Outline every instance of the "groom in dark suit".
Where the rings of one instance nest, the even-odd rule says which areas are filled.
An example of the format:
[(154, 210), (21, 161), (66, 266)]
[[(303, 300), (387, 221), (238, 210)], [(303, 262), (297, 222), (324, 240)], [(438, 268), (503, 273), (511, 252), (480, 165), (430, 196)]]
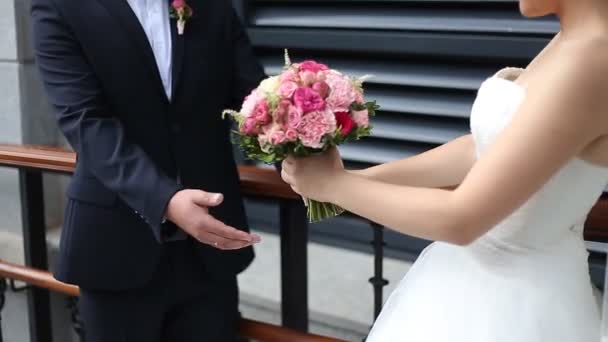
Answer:
[(81, 310), (87, 342), (195, 342), (234, 341), (238, 315), (238, 294), (236, 274), (246, 268), (253, 258), (252, 244), (260, 241), (257, 236), (249, 234), (240, 192), (238, 176), (229, 139), (229, 124), (220, 118), (223, 108), (236, 108), (243, 98), (265, 76), (255, 58), (245, 32), (228, 0), (191, 0), (175, 2), (190, 7), (193, 15), (186, 20), (181, 33), (176, 19), (169, 14), (171, 3), (167, 0), (31, 0), (36, 60), (59, 126), (78, 155), (77, 167), (67, 192), (68, 199), (56, 278), (81, 287)]

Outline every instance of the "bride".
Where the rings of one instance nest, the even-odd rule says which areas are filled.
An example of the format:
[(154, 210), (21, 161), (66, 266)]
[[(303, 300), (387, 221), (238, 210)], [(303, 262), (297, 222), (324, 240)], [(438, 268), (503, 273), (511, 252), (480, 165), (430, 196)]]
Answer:
[(425, 250), (389, 299), (369, 338), (368, 342), (515, 342), (600, 341), (600, 314), (592, 292), (582, 231), (586, 216), (608, 182), (608, 0), (520, 0), (521, 12), (528, 17), (555, 14), (560, 18), (561, 31), (526, 69), (505, 68), (484, 82), (479, 90), (470, 118), (471, 134), (420, 155), (359, 171), (345, 171), (336, 148), (309, 158), (290, 158), (283, 162), (282, 177), (302, 196), (320, 201), (330, 202), (405, 234), (437, 241)]

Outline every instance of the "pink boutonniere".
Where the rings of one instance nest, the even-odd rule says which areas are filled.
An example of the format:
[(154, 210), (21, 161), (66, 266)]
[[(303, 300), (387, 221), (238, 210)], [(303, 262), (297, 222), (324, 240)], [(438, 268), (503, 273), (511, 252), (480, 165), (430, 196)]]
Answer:
[(185, 0), (173, 0), (171, 4), (170, 11), (171, 18), (177, 19), (177, 27), (179, 35), (183, 35), (186, 23), (190, 20), (193, 15), (193, 11), (191, 7), (187, 4)]

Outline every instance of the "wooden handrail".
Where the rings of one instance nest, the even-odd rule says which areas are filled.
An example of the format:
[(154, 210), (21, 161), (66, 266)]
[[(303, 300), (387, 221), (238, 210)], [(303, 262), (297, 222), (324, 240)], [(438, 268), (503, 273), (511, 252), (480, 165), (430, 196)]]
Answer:
[[(259, 341), (268, 342), (344, 342), (344, 341), (332, 338), (298, 332), (294, 330), (265, 323), (246, 319), (242, 319), (240, 325), (239, 332), (241, 336)], [(24, 266), (6, 262), (0, 260), (0, 279), (10, 279), (22, 282), (33, 286), (50, 290), (54, 292), (73, 297), (78, 297), (80, 293), (79, 287), (61, 282), (55, 279), (50, 272), (43, 271)]]
[[(0, 144), (0, 166), (5, 166), (19, 168), (29, 168), (36, 169), (47, 172), (54, 172), (70, 174), (73, 173), (76, 165), (76, 154), (65, 149), (46, 146), (32, 145), (14, 145)], [(299, 196), (286, 184), (281, 179), (276, 171), (269, 169), (264, 169), (253, 166), (239, 166), (239, 172), (241, 183), (241, 189), (246, 195), (268, 197), (286, 199), (299, 199)]]
[(332, 338), (311, 334), (306, 334), (289, 329), (282, 328), (276, 330), (276, 326), (266, 323), (244, 319), (241, 321), (240, 328), (240, 332), (242, 336), (253, 339), (257, 341), (270, 342), (344, 342), (344, 341)]
[(76, 286), (63, 283), (57, 280), (48, 272), (34, 269), (0, 260), (0, 278), (10, 279), (23, 282), (38, 287), (48, 289), (55, 292), (74, 297), (79, 296), (79, 288)]
[(76, 163), (76, 153), (63, 149), (45, 146), (31, 145), (12, 145), (0, 144), (0, 166), (6, 166), (20, 168), (29, 168), (38, 169), (42, 171), (66, 173), (73, 173)]
[[(29, 145), (12, 145), (0, 144), (0, 166), (4, 166), (20, 168), (31, 168), (49, 172), (56, 172), (69, 174), (73, 172), (76, 164), (76, 153), (64, 149), (45, 146)], [(245, 195), (284, 199), (299, 199), (298, 195), (292, 191), (290, 187), (281, 180), (279, 175), (272, 169), (263, 169), (253, 166), (239, 166), (239, 172), (242, 190)], [(594, 206), (585, 225), (585, 239), (595, 241), (608, 241), (608, 199), (604, 196)]]

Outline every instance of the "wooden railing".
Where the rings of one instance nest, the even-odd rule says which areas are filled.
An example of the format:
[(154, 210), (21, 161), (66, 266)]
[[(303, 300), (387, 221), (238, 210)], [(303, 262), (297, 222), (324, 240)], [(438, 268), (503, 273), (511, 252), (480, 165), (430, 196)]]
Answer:
[[(65, 149), (53, 147), (36, 145), (6, 145), (0, 144), (0, 166), (30, 169), (37, 171), (70, 174), (74, 172), (76, 164), (76, 153)], [(292, 191), (290, 187), (281, 180), (277, 172), (252, 166), (239, 166), (239, 173), (241, 184), (241, 189), (245, 195), (254, 196), (272, 197), (278, 199), (299, 199), (298, 195)]]
[[(76, 153), (64, 149), (46, 146), (28, 145), (0, 145), (0, 166), (12, 166), (16, 168), (29, 168), (37, 171), (70, 174), (74, 171), (76, 160)], [(291, 200), (298, 200), (299, 198), (280, 178), (278, 174), (272, 170), (262, 169), (252, 166), (239, 166), (239, 172), (242, 190), (245, 195)], [(585, 225), (585, 239), (593, 241), (608, 241), (608, 198), (604, 195), (593, 208)]]
[[(240, 166), (239, 170), (242, 192), (247, 196), (271, 198), (279, 202), (280, 213), (279, 224), (281, 243), (281, 309), (283, 326), (303, 332), (308, 331), (308, 281), (307, 252), (308, 230), (305, 210), (300, 199), (280, 178), (276, 171), (247, 166)], [(26, 265), (34, 270), (43, 271), (48, 269), (46, 238), (46, 225), (44, 219), (44, 202), (42, 180), (42, 173), (72, 174), (75, 168), (76, 162), (76, 153), (63, 149), (45, 146), (0, 145), (0, 167), (18, 168), (19, 174), (23, 227), (24, 248)], [(49, 342), (51, 333), (49, 295), (46, 289), (32, 287), (28, 292), (31, 341), (42, 342)]]
[[(77, 298), (80, 293), (78, 287), (60, 282), (53, 277), (49, 272), (34, 269), (6, 262), (0, 260), (0, 281), (6, 286), (4, 278), (12, 282), (16, 281), (23, 282), (31, 286), (50, 290), (50, 291), (62, 294), (71, 298)], [(256, 341), (269, 342), (332, 342), (345, 342), (340, 340), (317, 335), (304, 333), (290, 329), (247, 319), (242, 319), (239, 326), (239, 336)], [(78, 330), (82, 322), (75, 322), (75, 329)], [(77, 319), (78, 315), (77, 312), (73, 312), (73, 318)], [(3, 337), (0, 334), (0, 342)], [(0, 292), (0, 297), (4, 294)], [(75, 305), (72, 309), (76, 309)]]

